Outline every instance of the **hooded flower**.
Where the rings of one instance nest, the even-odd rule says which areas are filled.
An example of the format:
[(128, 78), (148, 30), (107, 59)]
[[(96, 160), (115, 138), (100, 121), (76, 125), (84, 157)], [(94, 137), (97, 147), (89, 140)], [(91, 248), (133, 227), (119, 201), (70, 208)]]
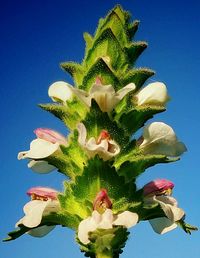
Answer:
[(109, 197), (107, 193), (107, 190), (105, 189), (101, 189), (99, 193), (97, 193), (96, 197), (93, 203), (93, 209), (98, 211), (100, 214), (104, 213), (106, 209), (108, 209), (112, 208), (112, 202)]
[(80, 222), (78, 229), (78, 237), (80, 241), (84, 244), (88, 244), (90, 242), (88, 234), (90, 232), (96, 231), (94, 230), (98, 229), (110, 229), (114, 227), (112, 226), (122, 226), (128, 228), (129, 228), (137, 224), (138, 220), (138, 215), (135, 213), (131, 213), (133, 212), (126, 211), (117, 215), (113, 214), (111, 209), (106, 209), (104, 213), (102, 214), (95, 210), (92, 212), (92, 216), (89, 217)]
[(87, 138), (87, 133), (86, 128), (83, 123), (79, 123), (77, 127), (79, 134), (78, 141), (81, 146), (86, 150), (90, 158), (94, 157), (97, 154), (105, 161), (110, 159), (118, 154), (119, 154), (120, 150), (119, 146), (117, 144), (114, 140), (110, 139), (110, 135), (109, 134), (106, 130), (102, 130), (97, 140), (93, 137), (92, 136), (89, 140), (85, 139)]
[(97, 103), (102, 111), (105, 112), (111, 112), (114, 107), (121, 101), (124, 96), (135, 89), (135, 84), (131, 83), (127, 85), (118, 91), (116, 93), (112, 85), (102, 85), (101, 80), (97, 77), (95, 84), (93, 84), (91, 88), (88, 92), (75, 88), (69, 84), (62, 81), (59, 81), (54, 83), (50, 86), (48, 94), (52, 99), (54, 101), (58, 101), (63, 103), (64, 105), (72, 96), (72, 94), (76, 95), (82, 102), (86, 104), (86, 106), (91, 107), (91, 100), (94, 99)]
[(143, 132), (143, 136), (139, 140), (138, 139), (139, 147), (145, 155), (146, 154), (156, 154), (165, 155), (171, 157), (177, 157), (184, 153), (187, 149), (184, 143), (180, 142), (177, 138), (174, 131), (173, 130), (170, 126), (164, 123), (160, 122), (154, 122), (144, 128)]
[(31, 229), (27, 232), (31, 235), (37, 237), (41, 237), (49, 233), (55, 226), (52, 226), (40, 225), (44, 216), (48, 215), (53, 212), (58, 212), (60, 208), (60, 205), (57, 199), (57, 191), (53, 189), (44, 187), (35, 187), (30, 189), (27, 193), (31, 198), (32, 200), (27, 203), (24, 207), (23, 209), (25, 214), (25, 216), (19, 220), (16, 224), (17, 227), (21, 224)]
[(169, 99), (169, 97), (167, 93), (167, 90), (166, 85), (160, 82), (155, 82), (149, 84), (138, 92), (135, 96), (138, 105), (158, 105), (165, 106), (166, 103)]
[(30, 159), (30, 162), (28, 163), (28, 167), (32, 169), (34, 171), (40, 173), (48, 173), (56, 169), (57, 168), (53, 166), (44, 161), (40, 160), (48, 157), (58, 150), (60, 149), (60, 145), (67, 145), (67, 141), (64, 136), (53, 130), (44, 128), (39, 128), (34, 131), (34, 132), (38, 138), (34, 140), (30, 143), (30, 150), (21, 152), (17, 155), (19, 160), (24, 159)]
[(176, 228), (177, 226), (176, 222), (183, 218), (185, 214), (183, 210), (182, 209), (178, 207), (178, 204), (175, 198), (171, 197), (170, 195), (174, 186), (174, 184), (168, 180), (164, 179), (157, 179), (147, 184), (143, 187), (144, 197), (144, 201), (147, 205), (148, 204), (158, 203), (162, 209), (166, 217), (162, 217), (156, 218), (149, 220), (150, 223), (152, 227), (156, 233), (163, 234)]

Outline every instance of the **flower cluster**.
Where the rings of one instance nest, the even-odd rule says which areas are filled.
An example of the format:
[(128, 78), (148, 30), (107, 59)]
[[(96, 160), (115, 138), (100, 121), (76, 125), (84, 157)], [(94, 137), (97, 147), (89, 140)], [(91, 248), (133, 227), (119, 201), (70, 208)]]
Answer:
[[(131, 38), (137, 29), (138, 23), (129, 23), (128, 13), (117, 6), (109, 14), (106, 18), (101, 20), (94, 36), (85, 33), (86, 49), (82, 64), (68, 62), (61, 64), (62, 68), (73, 76), (75, 87), (63, 81), (58, 81), (49, 86), (48, 94), (54, 103), (40, 105), (43, 109), (53, 114), (65, 124), (69, 133), (67, 137), (51, 129), (45, 128), (38, 128), (34, 131), (36, 138), (30, 144), (30, 150), (19, 152), (18, 160), (28, 159), (28, 167), (37, 173), (44, 174), (56, 170), (66, 176), (62, 193), (48, 187), (33, 187), (26, 193), (32, 198), (24, 207), (24, 216), (16, 224), (17, 229), (9, 234), (8, 240), (12, 240), (26, 233), (36, 237), (41, 237), (47, 234), (57, 225), (70, 228), (76, 231), (77, 241), (87, 257), (118, 257), (125, 245), (128, 235), (128, 228), (132, 227), (141, 221), (149, 221), (154, 231), (163, 234), (175, 228), (179, 225), (188, 233), (196, 228), (184, 222), (185, 212), (179, 207), (175, 198), (171, 196), (174, 185), (171, 181), (164, 179), (157, 179), (148, 183), (141, 189), (137, 189), (137, 179), (146, 169), (159, 163), (175, 162), (187, 149), (184, 143), (180, 141), (171, 127), (163, 122), (146, 123), (156, 114), (165, 111), (169, 98), (166, 85), (161, 82), (154, 82), (142, 87), (146, 80), (153, 75), (153, 71), (145, 68), (133, 69), (132, 65), (136, 60), (138, 55), (148, 46), (145, 42), (131, 42)], [(143, 132), (139, 138), (133, 134), (143, 127)]]

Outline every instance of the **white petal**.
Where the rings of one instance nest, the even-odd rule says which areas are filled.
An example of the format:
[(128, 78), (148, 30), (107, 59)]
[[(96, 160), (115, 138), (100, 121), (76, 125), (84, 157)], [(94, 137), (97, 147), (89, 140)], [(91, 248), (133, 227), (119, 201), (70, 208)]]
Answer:
[(23, 225), (30, 228), (36, 227), (40, 224), (42, 219), (43, 213), (45, 209), (48, 205), (48, 201), (46, 201), (34, 200), (29, 202), (24, 206), (24, 210), (25, 216), (21, 219), (23, 219)]
[(140, 148), (144, 148), (144, 153), (149, 154), (161, 154), (169, 156), (179, 156), (184, 152), (187, 150), (184, 144), (183, 143), (178, 141), (176, 136), (172, 128), (166, 124), (161, 122), (154, 122), (144, 128), (143, 135), (144, 140), (140, 146)]
[(108, 142), (107, 140), (103, 140), (98, 144), (97, 145), (96, 141), (94, 137), (91, 137), (87, 142), (85, 146), (89, 151), (93, 151), (97, 153), (99, 150), (99, 152), (103, 151), (103, 152), (107, 151), (108, 147)]
[(28, 230), (28, 234), (34, 237), (42, 237), (46, 235), (56, 227), (54, 226), (49, 226), (43, 225), (45, 226), (39, 226), (41, 227), (34, 228), (29, 231)]
[(81, 221), (78, 227), (78, 237), (81, 242), (85, 244), (88, 244), (90, 242), (88, 237), (88, 233), (97, 229), (97, 224), (95, 219), (91, 217), (89, 217)]
[(112, 228), (113, 219), (113, 215), (112, 210), (108, 209), (106, 209), (104, 213), (100, 216), (102, 216), (102, 220), (101, 221), (98, 225), (98, 228), (107, 229)]
[(117, 103), (118, 101), (116, 97), (115, 96), (115, 91), (112, 85), (100, 85), (94, 84), (91, 89), (90, 92), (90, 94), (91, 98), (95, 99), (100, 108), (103, 112), (108, 112), (112, 111), (112, 110)]
[(59, 143), (52, 143), (39, 138), (34, 140), (33, 140), (30, 145), (30, 149), (29, 151), (21, 152), (18, 155), (18, 159), (23, 159), (27, 158), (34, 159), (40, 159), (45, 158), (49, 156), (55, 152), (55, 151), (59, 149)]
[(85, 145), (86, 141), (87, 133), (85, 125), (83, 123), (79, 123), (77, 126), (78, 134), (79, 132), (78, 140), (79, 144), (83, 146)]
[(149, 84), (144, 88), (136, 95), (137, 99), (137, 104), (139, 105), (150, 104), (154, 105), (158, 104), (165, 105), (165, 103), (169, 100), (169, 96), (167, 94), (167, 90), (166, 85), (160, 82), (155, 82)]
[(173, 222), (180, 220), (185, 214), (183, 210), (182, 209), (177, 207), (177, 203), (175, 199), (173, 197), (163, 196), (159, 196), (154, 199), (161, 205), (161, 206), (166, 216)]
[(42, 174), (44, 174), (52, 172), (52, 171), (58, 169), (52, 165), (48, 164), (49, 163), (45, 161), (41, 161), (31, 160), (28, 164), (28, 168), (32, 169), (35, 172)]
[(117, 92), (117, 96), (119, 100), (119, 101), (123, 99), (123, 97), (129, 93), (131, 91), (135, 90), (136, 87), (134, 83), (131, 83), (127, 85), (121, 89)]
[(149, 220), (150, 223), (154, 231), (159, 234), (163, 234), (168, 232), (176, 228), (177, 226), (177, 224), (169, 220), (168, 218), (163, 217), (161, 218), (157, 218)]
[[(96, 144), (96, 142), (94, 138), (93, 137), (89, 139), (85, 147), (86, 147), (86, 151), (87, 150), (90, 157), (94, 157), (97, 153), (104, 161), (106, 161), (117, 155), (120, 151), (120, 149), (118, 145), (113, 141), (108, 141), (107, 139), (103, 140), (102, 140), (100, 144)], [(110, 146), (108, 143), (110, 143), (111, 142)]]
[(117, 217), (114, 222), (113, 225), (119, 225), (123, 226), (127, 228), (129, 228), (137, 224), (138, 220), (138, 215), (135, 213), (128, 211), (126, 211), (122, 213), (117, 215)]
[(58, 212), (60, 209), (60, 205), (59, 201), (55, 200), (49, 200), (47, 201), (48, 203), (45, 209), (44, 208), (43, 216), (49, 215), (49, 214), (53, 212), (54, 213)]
[(108, 148), (109, 153), (112, 153), (115, 157), (118, 153), (119, 155), (120, 149), (120, 148), (117, 143), (113, 140), (109, 140), (108, 143), (109, 141), (109, 150)]
[(62, 102), (66, 102), (67, 100), (71, 98), (72, 94), (72, 89), (71, 91), (72, 86), (62, 81), (60, 81), (53, 83), (49, 88), (48, 93), (49, 97), (51, 97), (53, 101), (58, 102), (56, 101)]
[(91, 88), (89, 92), (90, 95), (97, 94), (95, 93), (100, 93), (104, 94), (105, 93), (109, 95), (114, 95), (115, 93), (115, 91), (112, 85), (106, 85), (98, 84), (94, 84)]
[(73, 87), (72, 92), (73, 90), (73, 92), (86, 106), (90, 107), (91, 105), (91, 98), (87, 92), (83, 90), (77, 89)]

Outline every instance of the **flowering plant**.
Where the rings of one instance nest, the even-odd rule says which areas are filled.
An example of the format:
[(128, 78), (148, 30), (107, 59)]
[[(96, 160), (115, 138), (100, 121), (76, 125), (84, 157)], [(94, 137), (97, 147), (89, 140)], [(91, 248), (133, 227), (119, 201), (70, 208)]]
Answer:
[[(132, 67), (139, 56), (147, 46), (146, 42), (131, 42), (138, 28), (138, 21), (131, 23), (129, 13), (116, 6), (105, 18), (100, 21), (94, 37), (85, 32), (84, 36), (86, 43), (85, 57), (82, 64), (70, 62), (61, 63), (61, 67), (73, 77), (75, 86), (72, 86), (62, 81), (55, 82), (49, 88), (48, 95), (55, 103), (43, 104), (39, 106), (54, 115), (64, 122), (70, 132), (67, 137), (53, 130), (45, 128), (35, 129), (36, 139), (30, 143), (30, 150), (18, 153), (18, 159), (28, 159), (28, 167), (39, 173), (48, 173), (56, 170), (66, 176), (63, 192), (44, 187), (33, 187), (27, 193), (32, 199), (24, 207), (25, 216), (16, 223), (17, 230), (10, 232), (6, 241), (13, 240), (26, 233), (36, 237), (42, 237), (51, 231), (55, 226), (59, 225), (73, 229), (76, 233), (76, 239), (85, 255), (92, 258), (119, 257), (128, 237), (128, 229), (141, 221), (149, 221), (155, 232), (163, 234), (179, 226), (187, 233), (197, 229), (185, 222), (185, 212), (178, 205), (177, 201), (171, 195), (174, 185), (171, 181), (164, 179), (157, 179), (147, 184), (141, 189), (137, 189), (137, 179), (146, 169), (159, 163), (167, 163), (179, 160), (181, 155), (187, 150), (185, 144), (180, 142), (172, 128), (163, 122), (155, 122), (145, 125), (146, 122), (156, 114), (165, 111), (167, 102), (169, 98), (165, 84), (160, 82), (151, 83), (143, 87), (145, 81), (155, 73), (150, 69)], [(143, 134), (137, 139), (134, 135), (144, 124)]]

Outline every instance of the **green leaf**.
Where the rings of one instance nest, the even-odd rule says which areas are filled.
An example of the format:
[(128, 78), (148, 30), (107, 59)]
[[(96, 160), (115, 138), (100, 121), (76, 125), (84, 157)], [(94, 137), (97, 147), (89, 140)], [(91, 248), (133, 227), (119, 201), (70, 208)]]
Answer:
[(135, 180), (135, 178), (142, 174), (145, 170), (146, 169), (159, 163), (166, 163), (173, 162), (179, 160), (178, 158), (174, 159), (170, 159), (164, 155), (137, 155), (135, 150), (133, 150), (133, 151), (129, 153), (124, 155), (122, 153), (121, 157), (116, 158), (114, 165), (116, 169), (118, 174), (125, 177), (126, 182), (130, 182), (131, 180)]
[(181, 220), (177, 222), (178, 226), (180, 226), (187, 234), (191, 234), (193, 232), (191, 231), (196, 231), (199, 229), (195, 226), (193, 226), (187, 223), (183, 220)]
[(84, 39), (86, 43), (85, 54), (85, 56), (87, 56), (89, 49), (93, 48), (92, 47), (93, 42), (93, 38), (89, 33), (85, 32), (83, 35)]
[(146, 80), (150, 78), (151, 76), (155, 74), (156, 73), (152, 70), (147, 68), (136, 68), (138, 69), (133, 69), (128, 71), (128, 72), (121, 75), (121, 79), (120, 81), (122, 85), (126, 85), (132, 82), (136, 85), (138, 91), (141, 87), (142, 87)]
[(76, 177), (78, 175), (82, 174), (83, 168), (84, 166), (87, 162), (88, 157), (80, 146), (78, 142), (78, 132), (76, 131), (68, 137), (68, 146), (60, 145), (61, 151), (58, 151), (53, 154), (45, 159), (49, 164), (53, 165), (58, 168), (59, 172), (60, 172), (66, 175), (70, 178), (72, 179)]
[(16, 239), (18, 238), (30, 230), (30, 228), (28, 228), (22, 225), (20, 225), (20, 227), (15, 230), (8, 233), (8, 237), (2, 240), (5, 242), (11, 241)]
[(85, 71), (82, 65), (79, 64), (74, 62), (64, 62), (60, 64), (61, 68), (65, 71), (69, 73), (73, 78), (76, 86), (78, 86), (82, 84), (82, 81)]
[(109, 65), (103, 58), (99, 58), (90, 68), (85, 75), (83, 81), (81, 88), (85, 90), (86, 91), (88, 91), (94, 83), (96, 79), (96, 77), (98, 77), (102, 78), (103, 82), (104, 85), (109, 84), (114, 85), (112, 86), (116, 89), (115, 90), (122, 88), (123, 85), (120, 82), (114, 71)]
[(117, 70), (117, 69), (121, 69), (126, 65), (128, 61), (128, 57), (126, 53), (120, 45), (119, 41), (118, 40), (115, 36), (110, 28), (107, 28), (101, 33), (99, 37), (95, 39), (93, 46), (88, 52), (88, 54), (85, 59), (84, 62), (86, 65), (86, 67), (91, 67), (95, 61), (99, 58), (102, 58), (106, 62), (114, 69)]
[(97, 156), (93, 157), (95, 158), (89, 160), (87, 167), (84, 168), (83, 174), (75, 178), (75, 183), (71, 185), (72, 190), (74, 195), (77, 199), (82, 200), (86, 199), (92, 203), (95, 198), (97, 193), (103, 188), (107, 189), (109, 197), (114, 201), (112, 202), (118, 201), (120, 198), (125, 197), (129, 200), (132, 200), (135, 190), (133, 182), (126, 184), (124, 178), (119, 176), (116, 172), (115, 169), (109, 161), (105, 162)]
[(88, 109), (85, 104), (81, 102), (78, 98), (74, 96), (72, 100), (67, 101), (67, 103), (66, 105), (56, 104), (39, 104), (39, 108), (40, 106), (42, 109), (51, 113), (58, 118), (71, 130), (75, 129), (77, 125), (77, 123), (81, 121), (85, 117), (87, 112), (88, 112)]
[(82, 121), (85, 126), (87, 130), (87, 138), (93, 137), (98, 138), (99, 135), (102, 130), (107, 130), (109, 133), (112, 139), (116, 140), (120, 145), (126, 145), (129, 140), (129, 139), (126, 135), (123, 129), (118, 126), (117, 123), (112, 120), (109, 116), (107, 112), (102, 112), (99, 107), (97, 103), (93, 99), (92, 103), (90, 111), (92, 111), (91, 112), (87, 114), (86, 118)]
[(129, 46), (125, 48), (125, 50), (129, 58), (129, 64), (130, 66), (134, 64), (135, 63), (137, 59), (141, 54), (147, 47), (148, 46), (147, 43), (142, 41), (143, 42), (134, 42), (129, 45)]
[(128, 25), (129, 40), (131, 41), (135, 35), (136, 31), (137, 32), (139, 25), (140, 21), (139, 20), (135, 20), (134, 22)]
[(115, 116), (115, 121), (116, 121), (131, 135), (137, 131), (139, 129), (144, 126), (145, 122), (150, 119), (156, 114), (166, 111), (165, 107), (159, 106), (135, 106), (137, 107), (132, 106), (129, 102), (129, 100), (125, 101), (118, 105), (120, 106), (115, 109), (118, 113)]
[(123, 12), (120, 6), (116, 6), (106, 17), (105, 19), (101, 20), (97, 29), (95, 33), (95, 38), (99, 36), (105, 29), (110, 28), (115, 36), (120, 42), (121, 46), (123, 46), (127, 45), (128, 42), (127, 29), (126, 25), (127, 21), (127, 13)]

